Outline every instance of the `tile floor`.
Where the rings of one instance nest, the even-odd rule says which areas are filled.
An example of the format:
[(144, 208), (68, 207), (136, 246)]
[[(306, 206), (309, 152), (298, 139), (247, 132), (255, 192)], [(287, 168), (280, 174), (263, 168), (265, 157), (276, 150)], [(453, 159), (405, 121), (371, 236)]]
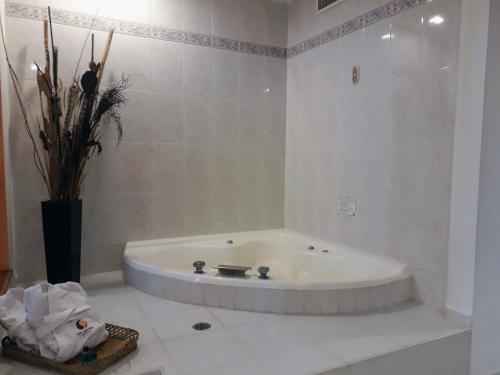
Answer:
[[(107, 375), (121, 375), (158, 374), (156, 370), (161, 369), (165, 375), (207, 375), (225, 373), (236, 375), (260, 374), (265, 375), (295, 375), (316, 374), (425, 342), (457, 334), (464, 331), (463, 327), (444, 318), (439, 311), (425, 306), (407, 306), (397, 311), (361, 316), (289, 316), (218, 309), (185, 304), (153, 297), (135, 290), (121, 282), (117, 273), (102, 278), (96, 277), (82, 282), (87, 290), (92, 304), (105, 320), (137, 329), (141, 333), (139, 350), (103, 373)], [(0, 364), (0, 374), (17, 375), (40, 375), (49, 373), (1, 359)], [(201, 321), (210, 323), (213, 327), (207, 331), (199, 332), (192, 329), (193, 324)]]

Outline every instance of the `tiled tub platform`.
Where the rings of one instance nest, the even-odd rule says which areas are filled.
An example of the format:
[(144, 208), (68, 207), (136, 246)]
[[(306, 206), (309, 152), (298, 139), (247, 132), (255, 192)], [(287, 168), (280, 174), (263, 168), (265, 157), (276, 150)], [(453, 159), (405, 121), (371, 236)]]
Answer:
[[(207, 306), (267, 313), (325, 315), (367, 312), (392, 307), (412, 299), (411, 277), (407, 265), (390, 258), (368, 253), (336, 243), (319, 240), (285, 230), (232, 233), (127, 243), (124, 256), (124, 280), (135, 288), (149, 294), (181, 302)], [(222, 277), (214, 267), (220, 264), (246, 266), (251, 269), (245, 277)], [(256, 273), (263, 266), (270, 270), (268, 278), (264, 280)], [(197, 273), (193, 267), (194, 262), (206, 265), (202, 273)]]
[[(235, 375), (413, 375), (468, 375), (470, 333), (468, 329), (445, 318), (440, 311), (423, 305), (406, 305), (396, 311), (358, 316), (309, 316), (266, 314), (205, 307), (181, 303), (151, 296), (135, 290), (121, 282), (121, 273), (90, 277), (83, 283), (95, 308), (108, 321), (132, 327), (141, 333), (138, 352), (109, 369), (104, 375), (138, 375), (159, 369), (165, 375), (214, 375), (224, 373)], [(7, 375), (46, 375), (46, 372), (1, 359), (0, 372)], [(193, 330), (191, 325), (201, 321), (211, 323), (211, 329), (202, 332)]]

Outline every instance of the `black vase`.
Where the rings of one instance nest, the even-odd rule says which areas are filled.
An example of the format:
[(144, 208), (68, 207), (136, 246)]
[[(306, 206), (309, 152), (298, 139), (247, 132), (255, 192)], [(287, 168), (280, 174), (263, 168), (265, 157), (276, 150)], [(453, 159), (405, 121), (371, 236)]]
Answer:
[(82, 200), (75, 200), (73, 201), (45, 201), (41, 203), (42, 207), (42, 212), (45, 252), (47, 278), (48, 282), (52, 284), (62, 283), (70, 281), (80, 282), (81, 237), (82, 207)]

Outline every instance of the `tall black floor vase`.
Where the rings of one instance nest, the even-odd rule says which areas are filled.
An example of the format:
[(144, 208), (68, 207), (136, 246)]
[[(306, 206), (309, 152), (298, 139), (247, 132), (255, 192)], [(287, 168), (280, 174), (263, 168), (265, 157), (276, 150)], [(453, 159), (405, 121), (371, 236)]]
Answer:
[(47, 277), (48, 282), (53, 284), (71, 281), (80, 282), (81, 237), (82, 213), (82, 200), (76, 200), (74, 201), (46, 201), (42, 202), (42, 211), (45, 253)]

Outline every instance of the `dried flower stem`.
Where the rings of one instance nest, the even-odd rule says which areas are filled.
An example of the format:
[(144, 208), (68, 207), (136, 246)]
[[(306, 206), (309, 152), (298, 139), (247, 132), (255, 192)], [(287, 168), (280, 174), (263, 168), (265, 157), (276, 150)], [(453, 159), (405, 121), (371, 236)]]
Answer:
[[(128, 86), (128, 80), (124, 78), (117, 84), (100, 93), (99, 88), (108, 57), (114, 31), (109, 32), (102, 60), (96, 64), (93, 60), (93, 47), (90, 65), (90, 69), (83, 74), (79, 83), (77, 79), (77, 70), (70, 86), (66, 87), (58, 77), (59, 50), (54, 44), (50, 7), (49, 10), (49, 20), (43, 23), (45, 66), (43, 70), (36, 64), (36, 77), (39, 93), (41, 121), (36, 120), (31, 114), (29, 105), (24, 97), (21, 84), (8, 58), (4, 34), (2, 28), (2, 40), (7, 58), (7, 63), (14, 88), (23, 116), (25, 129), (33, 145), (33, 155), (36, 167), (45, 183), (51, 200), (74, 200), (79, 199), (87, 162), (93, 155), (102, 151), (100, 129), (104, 118), (112, 119), (118, 130), (118, 143), (122, 134), (121, 120), (117, 109), (126, 102), (125, 93)], [(82, 49), (82, 56), (88, 39), (88, 34)], [(32, 129), (38, 129), (37, 135)], [(78, 70), (81, 55), (77, 65)]]
[(100, 68), (99, 69), (97, 79), (97, 83), (96, 90), (98, 90), (100, 85), (104, 70), (107, 60), (114, 32), (114, 31), (112, 28), (108, 34), (108, 37), (105, 48)]

